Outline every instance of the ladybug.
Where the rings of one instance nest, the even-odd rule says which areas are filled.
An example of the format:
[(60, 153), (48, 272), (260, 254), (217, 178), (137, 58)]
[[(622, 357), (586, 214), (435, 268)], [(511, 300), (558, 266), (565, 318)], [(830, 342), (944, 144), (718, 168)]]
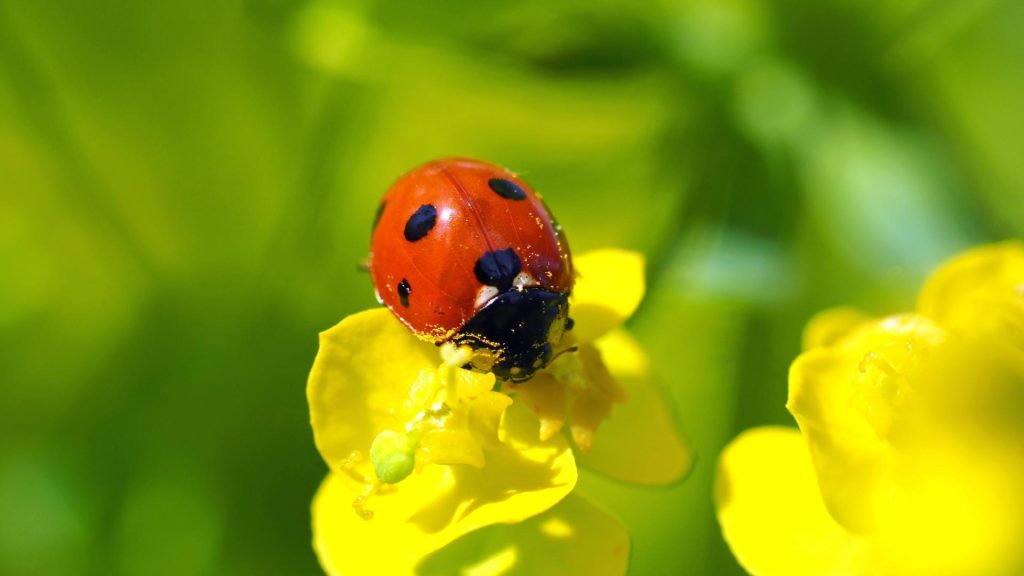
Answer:
[(417, 335), (436, 344), (447, 342), (470, 346), (476, 353), (466, 368), (493, 373), (501, 380), (523, 382), (549, 363), (566, 330), (572, 329), (568, 301), (574, 280), (571, 256), (564, 234), (539, 195), (510, 171), (479, 160), (457, 158), (433, 161), (416, 168), (399, 178), (384, 196), (377, 211), (368, 263), (379, 301)]

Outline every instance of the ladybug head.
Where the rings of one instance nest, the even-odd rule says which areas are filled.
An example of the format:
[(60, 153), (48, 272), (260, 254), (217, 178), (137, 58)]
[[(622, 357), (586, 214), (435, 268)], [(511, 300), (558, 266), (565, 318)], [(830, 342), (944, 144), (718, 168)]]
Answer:
[(516, 382), (528, 380), (538, 370), (545, 367), (552, 358), (553, 348), (559, 343), (566, 328), (571, 322), (568, 318), (568, 300), (567, 295), (540, 288), (528, 288), (523, 290), (509, 290), (496, 297), (474, 315), (453, 339), (456, 343), (469, 345), (475, 349), (485, 348), (493, 352), (494, 362), (492, 366), (472, 365), (474, 369), (492, 371), (498, 379)]

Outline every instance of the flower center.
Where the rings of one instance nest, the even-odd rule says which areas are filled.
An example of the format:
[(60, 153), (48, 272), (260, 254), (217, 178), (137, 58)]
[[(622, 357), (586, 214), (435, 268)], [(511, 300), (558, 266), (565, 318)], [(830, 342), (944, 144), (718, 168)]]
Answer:
[(373, 514), (364, 507), (370, 497), (403, 481), (421, 467), (429, 464), (485, 466), (484, 450), (498, 441), (498, 427), (504, 411), (512, 401), (508, 396), (492, 390), (495, 380), (493, 375), (472, 372), (461, 368), (473, 360), (474, 351), (467, 346), (459, 347), (449, 342), (441, 347), (441, 364), (435, 369), (422, 369), (410, 386), (408, 394), (398, 411), (405, 423), (398, 429), (386, 429), (376, 435), (369, 450), (370, 460), (374, 473), (373, 478), (365, 478), (354, 470), (363, 463), (360, 456), (342, 466), (349, 474), (366, 485), (366, 491), (352, 503), (357, 513), (368, 520)]
[(906, 402), (910, 392), (910, 387), (906, 376), (876, 352), (867, 352), (857, 365), (857, 374), (858, 386), (853, 399), (854, 404), (860, 413), (872, 427), (879, 439), (888, 440), (892, 428), (894, 416)]
[(901, 424), (914, 404), (916, 374), (921, 370), (938, 341), (934, 335), (912, 324), (904, 325), (896, 318), (885, 321), (892, 324), (886, 328), (896, 331), (899, 337), (883, 344), (881, 348), (867, 351), (858, 362), (854, 376), (854, 391), (851, 400), (853, 405), (872, 428), (880, 440), (890, 442), (894, 440)]

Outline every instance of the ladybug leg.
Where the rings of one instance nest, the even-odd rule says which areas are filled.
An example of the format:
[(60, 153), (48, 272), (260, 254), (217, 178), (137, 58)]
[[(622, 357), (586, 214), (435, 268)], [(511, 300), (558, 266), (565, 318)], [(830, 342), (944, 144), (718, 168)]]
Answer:
[(476, 347), (470, 346), (474, 348), (472, 359), (463, 366), (463, 368), (474, 371), (485, 373), (491, 372), (494, 366), (500, 359), (500, 354), (490, 348), (485, 346), (481, 347)]
[(562, 350), (556, 352), (552, 357), (549, 363), (554, 362), (556, 359), (564, 354), (568, 353), (579, 352), (579, 347), (574, 345), (569, 347)]

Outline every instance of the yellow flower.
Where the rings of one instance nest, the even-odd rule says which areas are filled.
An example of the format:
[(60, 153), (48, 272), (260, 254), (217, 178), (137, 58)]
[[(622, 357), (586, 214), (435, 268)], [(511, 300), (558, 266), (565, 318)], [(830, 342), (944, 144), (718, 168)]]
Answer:
[(925, 283), (915, 312), (876, 319), (846, 309), (827, 311), (811, 321), (805, 333), (804, 350), (790, 368), (788, 407), (800, 429), (773, 427), (750, 430), (735, 439), (720, 457), (716, 490), (718, 516), (724, 536), (740, 563), (754, 575), (1002, 575), (1024, 569), (1024, 493), (1019, 489), (1024, 483), (1024, 246), (1016, 241), (971, 250), (947, 262)]
[[(642, 257), (616, 249), (581, 255), (575, 262), (578, 276), (570, 310), (576, 324), (564, 347), (578, 347), (578, 353), (566, 353), (526, 383), (497, 386), (493, 375), (461, 370), (473, 351), (448, 345), (438, 347), (418, 339), (384, 308), (354, 314), (321, 335), (320, 347), (306, 390), (316, 445), (331, 469), (313, 502), (314, 546), (325, 570), (331, 574), (371, 574), (448, 573), (454, 565), (488, 574), (510, 568), (542, 575), (516, 547), (516, 541), (558, 559), (544, 569), (556, 574), (577, 568), (599, 574), (623, 574), (628, 556), (628, 537), (617, 521), (573, 492), (577, 477), (575, 446), (590, 453), (578, 456), (598, 470), (622, 479), (648, 483), (670, 482), (684, 473), (690, 459), (648, 374), (647, 361), (638, 345), (619, 326), (635, 309), (644, 294)], [(498, 538), (504, 545), (494, 549), (466, 542)], [(566, 423), (570, 434), (558, 433)]]

